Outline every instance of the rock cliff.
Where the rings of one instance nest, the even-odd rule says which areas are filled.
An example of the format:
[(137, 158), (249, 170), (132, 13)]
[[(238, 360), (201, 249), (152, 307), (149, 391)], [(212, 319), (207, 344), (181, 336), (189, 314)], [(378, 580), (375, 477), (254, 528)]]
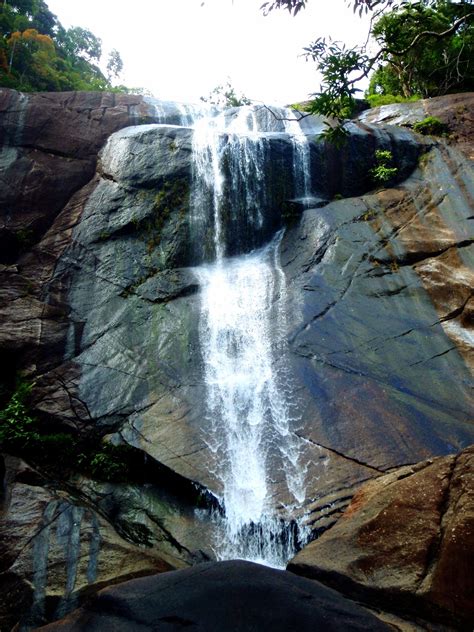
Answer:
[[(192, 268), (208, 257), (209, 227), (204, 227), (198, 246), (193, 238), (192, 195), (192, 131), (182, 108), (137, 97), (81, 93), (30, 95), (0, 89), (0, 198), (1, 314), (0, 351), (2, 382), (11, 387), (16, 370), (35, 380), (32, 405), (41, 422), (84, 436), (92, 433), (133, 446), (144, 454), (145, 485), (98, 483), (73, 472), (69, 480), (51, 480), (43, 473), (24, 475), (24, 466), (8, 461), (9, 490), (4, 499), (4, 531), (19, 531), (13, 553), (3, 552), (1, 581), (16, 587), (5, 599), (5, 621), (15, 622), (14, 602), (24, 603), (34, 624), (64, 613), (78, 598), (106, 584), (132, 576), (188, 565), (213, 557), (213, 538), (218, 527), (208, 510), (222, 491), (213, 466), (214, 455), (203, 435), (205, 406), (198, 338), (199, 286)], [(360, 484), (401, 466), (458, 452), (474, 441), (472, 382), (473, 237), (472, 94), (371, 111), (349, 126), (349, 144), (338, 151), (310, 137), (311, 175), (315, 200), (294, 199), (290, 175), (295, 147), (277, 122), (262, 142), (267, 190), (264, 218), (258, 232), (229, 218), (229, 237), (239, 249), (259, 246), (286, 225), (278, 253), (288, 286), (271, 309), (275, 322), (282, 307), (287, 313), (289, 350), (276, 363), (292, 375), (291, 387), (297, 396), (299, 414), (292, 430), (306, 469), (306, 498), (294, 517), (304, 515), (313, 537), (334, 524)], [(399, 171), (390, 188), (376, 189), (370, 176), (376, 148), (390, 150)], [(383, 124), (408, 125), (433, 112), (450, 125), (451, 139), (419, 137), (404, 127)], [(277, 508), (289, 501), (277, 461), (271, 495)], [(99, 548), (94, 573), (86, 565), (87, 548)], [(113, 574), (106, 561), (112, 548), (120, 570)], [(65, 578), (54, 570), (63, 558), (68, 564)], [(23, 507), (32, 512), (31, 521), (21, 523)], [(196, 511), (199, 494), (205, 507)], [(273, 119), (266, 109), (257, 116)]]

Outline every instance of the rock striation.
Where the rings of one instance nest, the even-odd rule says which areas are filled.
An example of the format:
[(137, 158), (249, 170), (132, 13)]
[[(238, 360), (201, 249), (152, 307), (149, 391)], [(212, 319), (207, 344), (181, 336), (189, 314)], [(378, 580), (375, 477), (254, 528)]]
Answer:
[(140, 548), (119, 536), (100, 511), (87, 504), (84, 497), (53, 489), (43, 475), (16, 459), (9, 457), (6, 464), (6, 481), (8, 485), (6, 495), (2, 500), (2, 512), (0, 518), (2, 541), (0, 548), (0, 630), (10, 630), (19, 620), (24, 630), (48, 620), (60, 618), (76, 606), (87, 595), (106, 585), (131, 578), (169, 570), (184, 565), (182, 560), (148, 548)]
[[(111, 546), (127, 559), (115, 574), (104, 569), (91, 581), (68, 547), (51, 542), (54, 559), (68, 559), (66, 578), (52, 570), (37, 592), (31, 586), (34, 558), (27, 547), (17, 560), (5, 556), (5, 577), (14, 577), (15, 596), (5, 598), (8, 623), (14, 622), (11, 606), (17, 598), (29, 608), (41, 598), (50, 617), (63, 598), (69, 604), (105, 584), (133, 575), (189, 565), (213, 557), (212, 544), (217, 528), (209, 508), (221, 494), (220, 483), (214, 475), (214, 455), (205, 441), (205, 401), (198, 330), (200, 295), (194, 267), (208, 257), (209, 227), (205, 225), (198, 246), (193, 241), (193, 137), (190, 108), (134, 96), (81, 93), (24, 95), (0, 89), (0, 318), (1, 381), (10, 386), (17, 369), (35, 381), (32, 404), (41, 421), (85, 436), (93, 432), (137, 449), (161, 471), (143, 487), (104, 485), (75, 476), (67, 481), (24, 483), (12, 477), (10, 501), (4, 503), (4, 531), (9, 532), (22, 522), (19, 513), (31, 502), (34, 518), (17, 545), (35, 541), (47, 507), (65, 507), (65, 515), (81, 515), (84, 534), (72, 530), (71, 538), (92, 547), (94, 529), (103, 531), (104, 560)], [(401, 466), (455, 453), (474, 442), (472, 415), (473, 239), (472, 94), (372, 110), (348, 125), (349, 143), (339, 151), (316, 140), (319, 122), (306, 121), (313, 187), (311, 199), (297, 198), (291, 176), (296, 146), (271, 112), (263, 108), (254, 115), (271, 129), (261, 140), (261, 155), (268, 157), (263, 179), (268, 190), (261, 227), (253, 232), (230, 217), (228, 230), (239, 251), (261, 245), (285, 226), (277, 255), (287, 285), (270, 310), (276, 324), (283, 309), (288, 320), (288, 351), (280, 355), (275, 370), (290, 371), (298, 405), (292, 430), (306, 473), (306, 499), (295, 511), (295, 518), (303, 516), (313, 537), (332, 527), (362, 483)], [(398, 172), (388, 188), (377, 188), (371, 176), (376, 148), (391, 150)], [(406, 127), (429, 113), (436, 114), (450, 126), (451, 139), (418, 137)], [(289, 503), (283, 476), (275, 462), (271, 496), (276, 508)], [(452, 613), (452, 606), (433, 600), (441, 610)], [(225, 115), (238, 124), (239, 108)], [(197, 496), (207, 499), (202, 510)], [(231, 133), (221, 141), (232, 144)]]
[(454, 626), (455, 629), (469, 629), (474, 617), (473, 601), (474, 587), (472, 571), (474, 548), (474, 446), (456, 455), (440, 458), (401, 468), (366, 483), (354, 496), (350, 505), (335, 526), (305, 548), (290, 562), (288, 569), (300, 575), (316, 579), (351, 597), (378, 608), (401, 612), (413, 619), (420, 617)]

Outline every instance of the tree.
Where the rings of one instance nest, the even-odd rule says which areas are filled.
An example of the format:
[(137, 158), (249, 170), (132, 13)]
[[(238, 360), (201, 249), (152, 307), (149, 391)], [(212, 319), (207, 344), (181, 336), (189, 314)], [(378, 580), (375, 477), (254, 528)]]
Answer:
[(127, 91), (125, 87), (112, 88), (111, 79), (121, 72), (123, 64), (117, 51), (113, 51), (107, 66), (108, 78), (105, 77), (98, 66), (101, 56), (101, 40), (90, 31), (80, 27), (65, 30), (43, 0), (0, 0), (0, 85), (25, 91), (46, 90), (54, 91), (63, 90), (106, 90)]
[(109, 54), (107, 65), (107, 78), (110, 83), (113, 78), (118, 78), (121, 73), (123, 69), (123, 62), (121, 58), (120, 53), (114, 48)]
[[(319, 92), (314, 93), (309, 111), (333, 118), (334, 123), (327, 123), (326, 136), (337, 143), (344, 141), (345, 131), (342, 124), (354, 108), (358, 82), (367, 76), (377, 67), (376, 78), (371, 87), (373, 91), (395, 90), (395, 94), (411, 95), (417, 92), (427, 95), (455, 89), (472, 89), (473, 41), (472, 25), (474, 21), (473, 0), (454, 2), (447, 0), (419, 0), (415, 2), (408, 0), (346, 0), (355, 12), (372, 12), (371, 32), (380, 48), (374, 56), (368, 56), (365, 44), (351, 49), (328, 38), (321, 37), (305, 48), (306, 55), (316, 62), (323, 78)], [(307, 0), (273, 0), (262, 5), (262, 10), (266, 13), (275, 9), (287, 8), (293, 15), (306, 6)]]
[(250, 105), (251, 101), (244, 94), (238, 95), (229, 80), (225, 84), (216, 86), (211, 92), (208, 97), (201, 97), (201, 101), (220, 107), (238, 107), (244, 105)]
[(27, 86), (31, 77), (37, 70), (40, 65), (47, 65), (54, 59), (55, 55), (54, 43), (51, 38), (47, 35), (40, 34), (36, 29), (26, 29), (24, 32), (16, 31), (11, 34), (7, 41), (9, 53), (8, 71), (11, 75), (13, 68), (20, 77), (21, 84)]
[(97, 37), (89, 30), (79, 27), (73, 27), (68, 29), (63, 37), (63, 45), (70, 55), (86, 60), (90, 63), (99, 61), (102, 53), (102, 44), (101, 39)]
[(373, 26), (372, 35), (384, 51), (381, 57), (381, 63), (371, 79), (369, 93), (402, 95), (407, 98), (417, 94), (427, 97), (439, 95), (454, 91), (471, 90), (474, 86), (474, 34), (472, 25), (474, 14), (466, 3), (456, 3), (439, 0), (430, 6), (419, 3), (383, 15)]

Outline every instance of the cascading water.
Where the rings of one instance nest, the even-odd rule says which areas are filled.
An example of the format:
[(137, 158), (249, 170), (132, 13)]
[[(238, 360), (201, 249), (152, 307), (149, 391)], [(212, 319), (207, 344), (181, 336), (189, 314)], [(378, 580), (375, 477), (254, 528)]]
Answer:
[(210, 432), (207, 440), (211, 450), (219, 454), (219, 477), (223, 484), (224, 541), (217, 543), (217, 554), (221, 559), (240, 558), (263, 562), (273, 566), (283, 566), (294, 552), (296, 534), (285, 523), (285, 510), (277, 515), (271, 504), (271, 483), (268, 465), (277, 456), (286, 475), (287, 486), (297, 504), (304, 500), (304, 469), (299, 462), (298, 444), (290, 430), (294, 405), (289, 393), (291, 386), (287, 376), (275, 370), (275, 354), (282, 350), (284, 323), (280, 323), (279, 332), (272, 328), (270, 315), (276, 301), (284, 292), (284, 275), (275, 266), (277, 241), (273, 241), (269, 246), (254, 252), (200, 268), (197, 273), (202, 287), (202, 306), (200, 335), (207, 389)]
[[(304, 481), (305, 469), (299, 458), (299, 440), (292, 431), (296, 418), (290, 377), (278, 359), (285, 353), (285, 277), (278, 260), (279, 235), (266, 246), (232, 258), (225, 258), (229, 252), (249, 250), (255, 245), (252, 239), (262, 227), (267, 195), (265, 169), (268, 145), (267, 136), (260, 131), (255, 108), (240, 108), (233, 116), (223, 113), (210, 119), (200, 119), (195, 126), (193, 146), (194, 169), (192, 203), (192, 224), (201, 259), (214, 261), (195, 269), (201, 288), (200, 340), (207, 397), (208, 430), (205, 439), (219, 464), (216, 474), (222, 485), (223, 539), (215, 544), (218, 559), (242, 558), (282, 568), (294, 553), (298, 540), (304, 539), (304, 529), (289, 518), (292, 505), (301, 505), (305, 497)], [(306, 136), (300, 131), (292, 136), (294, 193), (300, 195), (309, 195), (309, 153)], [(276, 508), (272, 503), (273, 472), (270, 465), (276, 463), (286, 482), (290, 506)], [(284, 122), (282, 131), (289, 133), (289, 126)]]
[(309, 198), (311, 191), (310, 151), (310, 147), (306, 137), (297, 120), (293, 113), (290, 117), (286, 117), (285, 124), (285, 130), (292, 136), (292, 140), (294, 147), (294, 152), (293, 169), (296, 181), (295, 192), (297, 198)]

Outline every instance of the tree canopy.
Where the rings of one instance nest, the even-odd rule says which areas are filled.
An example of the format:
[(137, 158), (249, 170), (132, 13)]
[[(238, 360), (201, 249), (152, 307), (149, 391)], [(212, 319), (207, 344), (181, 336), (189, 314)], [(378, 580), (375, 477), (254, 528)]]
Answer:
[(466, 2), (449, 2), (445, 0), (439, 0), (430, 4), (418, 2), (381, 16), (375, 23), (372, 29), (372, 35), (379, 44), (382, 51), (377, 68), (371, 79), (369, 94), (391, 94), (411, 97), (417, 94), (425, 97), (436, 96), (448, 93), (474, 89), (474, 9)]
[(113, 90), (111, 79), (119, 75), (123, 66), (119, 53), (115, 50), (110, 54), (107, 66), (107, 78), (98, 66), (102, 55), (102, 41), (88, 30), (80, 27), (64, 28), (43, 0), (2, 0), (0, 7), (0, 86), (26, 91)]
[[(349, 117), (354, 110), (356, 103), (355, 94), (360, 91), (357, 85), (362, 79), (372, 75), (367, 95), (389, 95), (393, 98), (428, 97), (454, 92), (474, 89), (474, 13), (473, 0), (345, 0), (359, 14), (366, 12), (371, 13), (371, 23), (367, 41), (359, 46), (350, 48), (327, 37), (320, 37), (304, 49), (306, 56), (315, 61), (322, 76), (321, 88), (312, 95), (313, 99), (309, 107), (310, 112), (330, 117), (336, 122), (327, 124), (326, 137), (337, 143), (342, 142), (346, 133), (342, 125), (345, 118)], [(271, 0), (260, 6), (264, 13), (283, 8), (295, 15), (306, 6), (308, 0)], [(374, 39), (379, 49), (372, 55), (368, 54), (367, 43)]]

